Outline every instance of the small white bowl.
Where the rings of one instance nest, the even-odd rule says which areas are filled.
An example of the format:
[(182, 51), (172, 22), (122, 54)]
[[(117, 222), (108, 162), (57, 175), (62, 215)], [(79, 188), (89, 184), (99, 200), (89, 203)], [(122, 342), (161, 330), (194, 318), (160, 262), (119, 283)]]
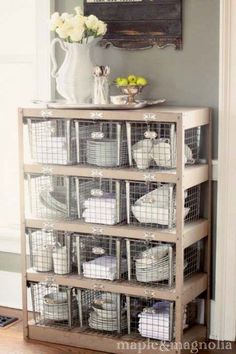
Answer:
[(114, 104), (119, 105), (126, 104), (127, 102), (127, 95), (118, 95), (114, 96), (110, 96), (111, 103)]

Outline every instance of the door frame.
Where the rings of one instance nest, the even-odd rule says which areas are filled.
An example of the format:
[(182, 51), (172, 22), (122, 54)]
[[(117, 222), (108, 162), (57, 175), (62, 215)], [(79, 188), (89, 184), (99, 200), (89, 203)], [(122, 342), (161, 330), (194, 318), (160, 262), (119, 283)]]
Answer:
[(216, 270), (215, 299), (212, 304), (211, 339), (234, 341), (236, 336), (236, 233), (236, 133), (236, 48), (235, 44), (236, 32), (236, 0), (220, 0), (220, 46), (219, 85), (219, 137), (218, 160), (218, 185), (217, 208)]

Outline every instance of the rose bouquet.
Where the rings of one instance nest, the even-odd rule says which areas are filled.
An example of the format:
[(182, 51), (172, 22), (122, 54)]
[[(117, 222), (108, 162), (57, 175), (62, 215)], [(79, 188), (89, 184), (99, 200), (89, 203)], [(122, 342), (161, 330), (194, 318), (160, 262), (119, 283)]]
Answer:
[(82, 11), (80, 7), (75, 7), (75, 14), (62, 13), (61, 15), (57, 12), (53, 13), (51, 17), (50, 26), (52, 31), (56, 32), (59, 37), (65, 41), (69, 43), (77, 43), (84, 44), (89, 43), (95, 38), (102, 36), (106, 33), (107, 29), (107, 24), (100, 20), (94, 15), (84, 16)]

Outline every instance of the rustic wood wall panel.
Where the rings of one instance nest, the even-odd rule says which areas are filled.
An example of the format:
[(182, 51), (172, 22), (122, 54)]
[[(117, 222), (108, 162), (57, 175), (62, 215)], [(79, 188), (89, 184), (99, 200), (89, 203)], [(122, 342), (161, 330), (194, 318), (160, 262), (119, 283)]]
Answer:
[(108, 23), (108, 31), (101, 44), (105, 46), (112, 44), (117, 47), (129, 49), (147, 48), (156, 45), (160, 47), (164, 47), (168, 45), (173, 45), (178, 49), (182, 49), (182, 0), (101, 0), (84, 0), (84, 10), (86, 15), (93, 14)]

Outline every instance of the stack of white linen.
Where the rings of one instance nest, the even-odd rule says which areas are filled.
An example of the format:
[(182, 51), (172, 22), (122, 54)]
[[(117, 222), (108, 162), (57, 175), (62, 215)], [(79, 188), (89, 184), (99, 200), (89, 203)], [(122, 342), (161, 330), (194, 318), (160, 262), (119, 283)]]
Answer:
[[(83, 263), (83, 273), (85, 277), (92, 278), (105, 279), (110, 280), (114, 280), (118, 278), (117, 271), (117, 264), (116, 257), (114, 256), (101, 256), (90, 261), (86, 262)], [(121, 259), (121, 263), (120, 270), (121, 274), (127, 272), (127, 263), (126, 259)]]
[(99, 197), (91, 197), (87, 199), (84, 203), (85, 209), (82, 215), (85, 219), (85, 222), (90, 223), (95, 223), (102, 224), (113, 225), (119, 222), (117, 215), (116, 203), (116, 199), (115, 194), (108, 193), (104, 193), (103, 196)]
[[(145, 308), (142, 313), (139, 314), (139, 323), (138, 330), (142, 337), (155, 339), (165, 341), (171, 341), (175, 335), (174, 333), (175, 331), (173, 325), (172, 327), (173, 316), (170, 310), (170, 303), (166, 301), (161, 301), (163, 302), (158, 302), (153, 305), (153, 307)], [(186, 308), (185, 310), (183, 320), (183, 324), (185, 329), (187, 327), (186, 322), (187, 318), (186, 313)]]

